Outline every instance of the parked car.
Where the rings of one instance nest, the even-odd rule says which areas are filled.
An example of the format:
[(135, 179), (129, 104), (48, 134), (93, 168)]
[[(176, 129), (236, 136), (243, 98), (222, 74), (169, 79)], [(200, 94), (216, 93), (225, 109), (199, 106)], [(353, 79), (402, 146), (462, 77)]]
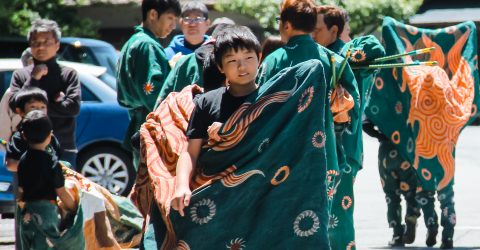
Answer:
[[(60, 48), (57, 54), (59, 60), (76, 62), (105, 67), (107, 71), (97, 77), (109, 85), (111, 88), (116, 89), (115, 69), (118, 58), (118, 53), (112, 45), (103, 41), (95, 39), (72, 37), (64, 37), (60, 39)], [(0, 58), (19, 58), (24, 50), (29, 47), (28, 41), (23, 37), (2, 37), (0, 40)]]
[[(70, 62), (58, 62), (77, 70), (81, 84), (82, 98), (80, 113), (77, 118), (76, 141), (78, 149), (77, 166), (79, 172), (89, 178), (107, 188), (110, 192), (124, 195), (128, 193), (134, 181), (136, 173), (133, 166), (131, 153), (123, 149), (121, 145), (129, 123), (129, 117), (126, 109), (118, 105), (116, 98), (116, 91), (109, 87), (96, 77), (106, 72), (106, 68)], [(0, 212), (5, 212), (1, 209), (8, 207), (4, 202), (13, 202), (13, 198), (11, 185), (12, 175), (5, 168), (3, 159), (0, 165)], [(13, 71), (22, 67), (20, 59), (0, 59), (0, 95), (2, 95), (9, 86)], [(0, 153), (1, 158), (4, 153)]]

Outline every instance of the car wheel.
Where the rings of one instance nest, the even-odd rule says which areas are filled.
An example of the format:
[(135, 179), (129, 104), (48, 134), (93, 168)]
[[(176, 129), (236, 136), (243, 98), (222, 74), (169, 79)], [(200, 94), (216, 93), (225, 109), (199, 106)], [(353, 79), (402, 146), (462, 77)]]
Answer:
[(135, 179), (136, 173), (133, 167), (132, 160), (130, 156), (126, 152), (121, 149), (112, 147), (99, 147), (97, 148), (91, 149), (83, 154), (80, 154), (78, 158), (78, 164), (79, 172), (84, 176), (106, 188), (113, 194), (128, 195)]

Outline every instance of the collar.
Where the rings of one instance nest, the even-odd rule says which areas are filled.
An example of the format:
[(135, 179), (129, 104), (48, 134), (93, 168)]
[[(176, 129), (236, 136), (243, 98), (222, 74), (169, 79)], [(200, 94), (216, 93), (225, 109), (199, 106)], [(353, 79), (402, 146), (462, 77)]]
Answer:
[(334, 52), (338, 54), (340, 54), (343, 47), (344, 47), (346, 43), (341, 40), (342, 39), (338, 39), (336, 40), (331, 44), (327, 46), (327, 48)]
[(158, 38), (153, 34), (155, 33), (151, 32), (148, 28), (138, 25), (140, 26), (135, 26), (135, 33), (139, 33), (141, 32), (147, 35), (153, 39), (158, 42), (160, 42)]
[(287, 46), (292, 46), (298, 43), (305, 42), (314, 42), (313, 39), (310, 34), (301, 34), (303, 35), (299, 35), (291, 37), (286, 45)]
[(55, 55), (54, 57), (46, 61), (42, 61), (36, 60), (37, 59), (33, 58), (34, 65), (43, 64), (45, 64), (48, 68), (52, 68), (50, 67), (57, 65), (57, 58)]

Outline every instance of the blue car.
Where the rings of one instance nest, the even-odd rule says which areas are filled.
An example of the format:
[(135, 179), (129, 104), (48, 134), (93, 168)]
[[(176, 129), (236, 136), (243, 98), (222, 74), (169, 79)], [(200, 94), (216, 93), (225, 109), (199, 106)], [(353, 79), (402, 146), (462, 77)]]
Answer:
[[(77, 169), (80, 173), (105, 187), (112, 193), (123, 195), (127, 195), (135, 179), (136, 172), (133, 166), (131, 153), (123, 149), (121, 145), (129, 123), (129, 117), (126, 109), (118, 105), (116, 98), (116, 91), (100, 80), (97, 77), (105, 72), (105, 68), (70, 62), (59, 62), (62, 64), (73, 68), (77, 70), (81, 84), (82, 98), (80, 113), (77, 118), (76, 141), (79, 152), (77, 159)], [(6, 169), (4, 164), (3, 153), (0, 153), (2, 160), (0, 167), (0, 213), (11, 212), (9, 204), (13, 204), (13, 198), (11, 185), (12, 175)], [(0, 95), (2, 95), (8, 87), (14, 70), (22, 67), (19, 59), (0, 59)]]

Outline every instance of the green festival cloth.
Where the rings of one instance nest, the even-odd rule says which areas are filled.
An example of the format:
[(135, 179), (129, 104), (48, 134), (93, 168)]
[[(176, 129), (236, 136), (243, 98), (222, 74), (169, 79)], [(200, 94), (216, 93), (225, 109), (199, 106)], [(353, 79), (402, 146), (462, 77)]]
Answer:
[[(347, 128), (345, 132), (339, 136), (337, 134), (337, 144), (342, 146), (346, 156), (346, 161), (342, 168), (336, 181), (333, 198), (328, 227), (330, 242), (332, 249), (356, 249), (355, 242), (354, 215), (353, 217), (355, 203), (354, 188), (353, 188), (357, 172), (362, 168), (363, 160), (363, 154), (362, 123), (358, 121), (356, 131), (354, 132)], [(346, 44), (342, 42), (335, 42), (332, 48), (338, 47), (337, 45), (343, 45), (343, 47), (337, 50), (341, 56), (346, 57), (347, 50), (350, 49), (348, 63), (352, 66), (364, 65), (373, 61), (373, 59), (381, 57), (385, 55), (384, 49), (378, 40), (373, 36), (362, 36), (354, 39)], [(355, 101), (358, 102), (362, 113), (369, 98), (375, 75), (376, 70), (366, 69), (353, 69), (359, 92), (359, 99)]]
[(58, 207), (49, 201), (26, 202), (22, 208), (17, 207), (18, 210), (17, 225), (19, 225), (20, 245), (21, 249), (54, 249), (77, 250), (83, 250), (85, 246), (83, 231), (83, 216), (81, 207), (78, 209), (71, 227), (61, 232), (59, 226), (60, 223)]
[[(155, 190), (137, 189), (133, 198), (137, 203), (142, 201), (139, 196), (151, 195), (155, 198), (151, 208), (158, 208), (162, 214), (163, 224), (152, 215), (144, 240), (145, 247), (152, 238), (163, 249), (236, 249), (299, 249), (329, 249), (327, 230), (328, 213), (326, 191), (326, 170), (325, 115), (328, 79), (325, 74), (324, 64), (317, 60), (310, 60), (293, 67), (287, 68), (265, 83), (247, 99), (219, 130), (220, 141), (215, 143), (209, 139), (208, 150), (200, 156), (197, 171), (192, 178), (193, 195), (184, 218), (169, 207), (174, 191), (176, 158), (185, 146), (184, 123), (189, 117), (188, 113), (172, 119), (181, 123), (171, 128), (170, 117), (180, 106), (191, 112), (193, 104), (190, 96), (175, 92), (168, 96), (155, 112), (150, 114), (141, 130), (143, 157), (140, 172), (146, 164), (150, 182), (143, 186), (153, 186)], [(157, 121), (157, 126), (152, 126), (162, 112), (164, 119)], [(140, 185), (143, 177), (137, 177), (136, 189)], [(168, 103), (184, 103), (178, 107), (173, 107)], [(151, 209), (140, 206), (141, 213)], [(168, 154), (168, 159), (158, 156)], [(174, 102), (175, 95), (181, 100)], [(186, 91), (192, 91), (190, 85)]]
[(455, 168), (455, 147), (460, 132), (476, 114), (479, 103), (477, 43), (477, 34), (474, 22), (466, 22), (457, 25), (439, 29), (423, 29), (404, 24), (388, 17), (383, 22), (382, 35), (387, 55), (392, 55), (429, 47), (435, 47), (434, 51), (430, 53), (412, 57), (408, 56), (393, 62), (401, 62), (412, 63), (416, 60), (425, 61), (431, 60), (438, 62), (438, 66), (417, 66), (389, 69), (382, 69), (375, 82), (370, 102), (365, 112), (367, 116), (398, 148), (403, 157), (411, 162), (413, 166), (417, 171), (423, 190), (433, 191), (442, 189), (453, 184), (453, 180)]
[(181, 57), (167, 77), (160, 91), (157, 102), (157, 107), (161, 100), (165, 99), (168, 94), (172, 92), (179, 92), (185, 87), (192, 84), (196, 84), (202, 87), (203, 85), (203, 81), (201, 65), (198, 64), (195, 53), (194, 53)]
[[(342, 57), (315, 42), (310, 35), (300, 35), (291, 38), (286, 45), (267, 56), (260, 67), (257, 83), (261, 85), (283, 69), (311, 59), (322, 60), (324, 67), (324, 73), (326, 78), (329, 83), (327, 87), (328, 96), (330, 96), (332, 91), (330, 84), (330, 80), (332, 76), (331, 58), (335, 57), (336, 75), (340, 70), (340, 65), (343, 60)], [(328, 174), (327, 172), (329, 187), (328, 195), (329, 201), (333, 199), (335, 179), (339, 174), (340, 165), (345, 165), (345, 155), (337, 155), (333, 117), (330, 108), (325, 111), (326, 136), (327, 163)], [(338, 81), (348, 92), (355, 100), (359, 100), (359, 95), (356, 82), (350, 66), (346, 64), (346, 68)], [(355, 105), (348, 113), (352, 122), (348, 126), (353, 133), (357, 128), (361, 118), (360, 106), (355, 101)], [(329, 98), (326, 98), (326, 105), (329, 106)]]

